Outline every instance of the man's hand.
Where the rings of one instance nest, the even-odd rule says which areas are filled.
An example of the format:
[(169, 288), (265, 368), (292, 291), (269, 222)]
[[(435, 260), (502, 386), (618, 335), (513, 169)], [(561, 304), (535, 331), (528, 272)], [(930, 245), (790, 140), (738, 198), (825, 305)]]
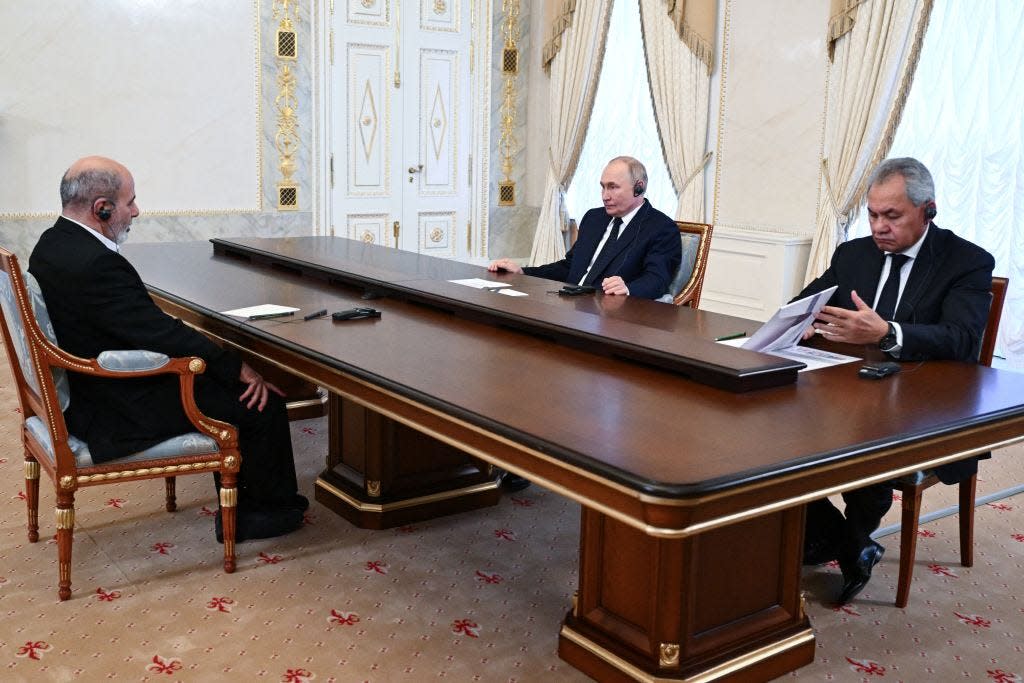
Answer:
[[(829, 306), (824, 307), (818, 315), (818, 320), (813, 325), (813, 329), (830, 340), (843, 343), (860, 344), (878, 343), (888, 332), (888, 323), (884, 320), (861, 299), (855, 291), (851, 291), (851, 297), (857, 309), (853, 311), (847, 309)], [(810, 336), (805, 331), (804, 338)]]
[(284, 393), (274, 385), (268, 382), (257, 372), (243, 361), (241, 367), (239, 380), (248, 385), (246, 389), (241, 395), (239, 401), (244, 402), (248, 400), (246, 407), (250, 409), (256, 406), (258, 411), (262, 412), (267, 402), (270, 390), (283, 397)]
[(506, 258), (502, 258), (492, 261), (488, 266), (488, 271), (492, 272), (505, 271), (515, 274), (519, 274), (523, 272), (522, 268), (513, 260)]
[(601, 284), (604, 294), (613, 295), (621, 295), (626, 296), (630, 293), (628, 288), (623, 280), (619, 275), (603, 279)]

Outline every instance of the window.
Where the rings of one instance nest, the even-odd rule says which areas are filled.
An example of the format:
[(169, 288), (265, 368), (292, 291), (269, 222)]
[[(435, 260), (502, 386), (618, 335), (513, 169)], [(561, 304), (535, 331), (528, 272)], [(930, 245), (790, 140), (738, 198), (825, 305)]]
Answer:
[(614, 0), (601, 75), (588, 130), (576, 172), (566, 194), (566, 201), (570, 217), (578, 221), (588, 209), (601, 205), (599, 177), (609, 159), (622, 155), (633, 156), (645, 164), (649, 178), (647, 197), (656, 208), (671, 216), (675, 213), (678, 200), (666, 167), (653, 113), (640, 25), (639, 3), (635, 0)]
[[(996, 354), (1006, 359), (1002, 365), (1024, 370), (1024, 115), (1024, 41), (1019, 40), (1024, 28), (1024, 3), (1014, 0), (994, 0), (987, 2), (935, 1), (911, 90), (889, 157), (914, 156), (928, 167), (935, 178), (938, 212), (936, 223), (985, 248), (996, 258), (995, 274), (1009, 276), (1009, 290), (1001, 322)], [(864, 210), (849, 229), (850, 238), (870, 234)]]

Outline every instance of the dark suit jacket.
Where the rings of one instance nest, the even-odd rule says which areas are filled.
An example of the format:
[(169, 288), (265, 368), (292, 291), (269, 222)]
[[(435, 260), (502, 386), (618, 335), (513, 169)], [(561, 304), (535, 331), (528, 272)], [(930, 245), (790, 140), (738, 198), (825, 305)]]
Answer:
[[(932, 223), (913, 266), (894, 317), (901, 327), (904, 338), (899, 360), (908, 361), (952, 359), (973, 362), (977, 359), (991, 301), (991, 283), (994, 259), (987, 251)], [(862, 299), (870, 304), (874, 299), (884, 256), (869, 236), (840, 244), (834, 253), (830, 267), (799, 294), (800, 298), (835, 285), (839, 288), (829, 301), (829, 305), (850, 309), (856, 308), (849, 293), (854, 289)]]
[[(601, 253), (590, 274), (598, 279), (588, 278), (599, 285), (602, 279), (617, 275), (622, 277), (632, 296), (655, 299), (665, 294), (681, 260), (681, 240), (677, 226), (671, 218), (656, 209), (645, 199), (643, 204), (615, 244), (611, 254)], [(577, 284), (583, 276), (607, 227), (612, 219), (601, 207), (586, 212), (580, 223), (577, 241), (562, 260), (541, 266), (525, 267), (524, 272), (528, 275)]]
[[(899, 360), (911, 361), (948, 359), (976, 363), (991, 301), (991, 283), (994, 260), (989, 252), (932, 223), (915, 261), (893, 319), (900, 324), (904, 338)], [(885, 256), (869, 236), (840, 244), (834, 253), (830, 267), (799, 294), (798, 299), (837, 284), (839, 288), (829, 301), (829, 305), (855, 310), (850, 293), (854, 289), (862, 299), (870, 304), (874, 299)], [(973, 458), (937, 468), (937, 474), (945, 483), (956, 483), (977, 470), (977, 460)]]
[[(133, 266), (124, 257), (103, 245), (88, 230), (62, 217), (42, 234), (29, 259), (29, 270), (39, 282), (61, 349), (82, 357), (96, 357), (101, 351), (139, 349), (159, 352), (173, 357), (199, 356), (207, 362), (206, 374), (230, 387), (238, 383), (241, 361), (236, 353), (222, 348), (157, 307)], [(176, 376), (124, 380), (96, 378), (70, 372), (71, 402), (65, 414), (69, 430), (88, 444), (94, 460), (100, 462), (127, 455), (174, 435), (168, 432), (167, 411), (180, 410)]]

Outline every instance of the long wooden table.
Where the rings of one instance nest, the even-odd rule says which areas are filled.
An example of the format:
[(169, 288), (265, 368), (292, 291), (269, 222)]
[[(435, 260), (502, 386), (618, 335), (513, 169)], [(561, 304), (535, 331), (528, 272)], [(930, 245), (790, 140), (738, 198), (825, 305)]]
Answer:
[[(559, 654), (573, 665), (599, 680), (767, 680), (813, 660), (814, 639), (799, 590), (804, 511), (807, 501), (1012, 443), (1024, 436), (1024, 375), (953, 362), (919, 363), (882, 382), (858, 380), (855, 364), (802, 373), (794, 383), (738, 393), (695, 382), (681, 374), (459, 313), (457, 303), (441, 307), (396, 295), (365, 302), (363, 288), (324, 272), (358, 267), (337, 260), (327, 270), (215, 254), (209, 243), (131, 245), (126, 251), (158, 301), (168, 310), (211, 335), (321, 385), (350, 402), (485, 462), (520, 474), (583, 505), (579, 588), (560, 634)], [(703, 342), (757, 325), (740, 319), (649, 302), (608, 298), (565, 299), (545, 294), (553, 284), (523, 276), (488, 276), (481, 268), (415, 256), (417, 278), (448, 291), (441, 281), (470, 275), (512, 282), (531, 295), (531, 315), (561, 320), (578, 315), (580, 326), (597, 329), (613, 321)], [(381, 319), (356, 324), (293, 320), (240, 321), (218, 312), (265, 302), (332, 311), (370, 303), (384, 312)], [(259, 251), (323, 259), (333, 237), (259, 241)], [(410, 256), (376, 247), (359, 251), (376, 264), (395, 272), (407, 268)], [(471, 308), (508, 305), (501, 294), (462, 288)], [(736, 350), (738, 366), (758, 361), (756, 355)]]

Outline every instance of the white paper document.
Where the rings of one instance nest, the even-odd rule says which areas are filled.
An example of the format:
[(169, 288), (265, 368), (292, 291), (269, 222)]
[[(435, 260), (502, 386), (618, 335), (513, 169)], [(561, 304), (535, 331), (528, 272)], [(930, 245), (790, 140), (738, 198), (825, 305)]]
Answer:
[(779, 308), (777, 312), (742, 345), (743, 349), (767, 353), (791, 348), (799, 344), (803, 333), (811, 324), (820, 310), (824, 307), (838, 287), (833, 286), (821, 292), (787, 304)]
[(515, 297), (519, 297), (528, 296), (527, 293), (512, 289), (501, 289), (498, 293), (503, 295)]
[(772, 317), (748, 339), (729, 340), (725, 343), (749, 350), (767, 353), (803, 363), (807, 366), (804, 370), (811, 370), (860, 360), (859, 358), (803, 346), (799, 346), (803, 333), (807, 329), (838, 287), (832, 287), (821, 292), (782, 306)]
[(806, 367), (799, 372), (862, 360), (856, 357), (840, 354), (804, 346), (794, 346), (787, 349), (777, 350), (771, 350), (771, 354), (806, 364)]
[(468, 278), (466, 279), (460, 279), (450, 280), (450, 282), (479, 289), (485, 289), (496, 290), (512, 286), (511, 284), (498, 282), (479, 278)]
[(299, 311), (299, 308), (272, 304), (262, 304), (221, 312), (225, 315), (229, 315), (243, 317), (248, 317), (256, 315), (269, 315), (280, 314)]

